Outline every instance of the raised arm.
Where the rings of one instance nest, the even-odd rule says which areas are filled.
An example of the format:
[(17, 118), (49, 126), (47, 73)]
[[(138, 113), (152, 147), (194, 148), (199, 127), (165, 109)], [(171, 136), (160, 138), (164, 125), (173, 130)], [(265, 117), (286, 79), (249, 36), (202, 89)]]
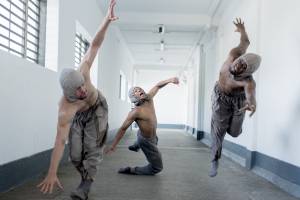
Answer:
[(87, 51), (82, 60), (80, 66), (80, 70), (84, 75), (87, 74), (89, 75), (90, 69), (96, 56), (99, 49), (100, 48), (105, 36), (105, 35), (110, 23), (118, 19), (119, 18), (114, 15), (114, 7), (116, 4), (116, 0), (110, 0), (110, 5), (108, 9), (107, 14), (104, 18), (104, 19), (99, 29), (93, 39), (90, 46)]
[(163, 88), (165, 86), (170, 83), (177, 84), (179, 84), (179, 79), (176, 77), (175, 77), (162, 81), (158, 82), (148, 93), (147, 95), (149, 98), (153, 98), (157, 93), (159, 89)]
[(117, 145), (124, 135), (128, 127), (134, 122), (137, 117), (137, 112), (136, 110), (132, 110), (128, 115), (126, 119), (123, 123), (119, 130), (118, 131), (116, 136), (111, 146), (105, 150), (105, 154), (116, 151), (115, 150)]
[(247, 34), (245, 30), (244, 23), (245, 22), (242, 22), (240, 18), (237, 18), (236, 21), (233, 22), (236, 27), (236, 29), (235, 31), (240, 33), (241, 34), (240, 41), (239, 45), (231, 50), (230, 52), (230, 56), (231, 56), (235, 59), (244, 54), (245, 54), (247, 49), (250, 44), (250, 42)]
[(47, 176), (45, 178), (38, 186), (39, 187), (41, 192), (46, 193), (52, 193), (53, 189), (56, 184), (62, 189), (63, 189), (61, 184), (57, 176), (57, 171), (59, 164), (60, 161), (64, 151), (65, 143), (66, 143), (70, 128), (70, 123), (69, 123), (71, 119), (70, 115), (67, 114), (63, 112), (60, 112), (59, 115), (57, 129), (57, 134), (54, 147), (51, 158), (50, 165)]

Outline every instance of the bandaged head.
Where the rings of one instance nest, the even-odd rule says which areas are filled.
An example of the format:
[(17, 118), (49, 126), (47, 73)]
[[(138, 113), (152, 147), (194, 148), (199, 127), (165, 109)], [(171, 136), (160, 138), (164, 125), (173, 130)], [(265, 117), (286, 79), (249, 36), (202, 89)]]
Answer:
[(257, 70), (260, 65), (261, 61), (261, 57), (259, 55), (252, 53), (248, 53), (241, 56), (234, 61), (232, 65), (234, 65), (241, 60), (245, 63), (247, 67), (246, 68), (244, 72), (240, 74), (235, 76), (235, 79), (239, 80), (250, 76)]
[(74, 102), (79, 99), (76, 95), (76, 90), (81, 86), (84, 84), (84, 78), (82, 74), (78, 71), (75, 70), (71, 68), (67, 68), (63, 69), (60, 75), (60, 79), (59, 79), (61, 87), (62, 87), (64, 95), (67, 99), (68, 101), (73, 102)]
[[(130, 89), (128, 93), (128, 97), (129, 96), (131, 102), (137, 106), (141, 105), (147, 98), (148, 97), (142, 98), (139, 96), (135, 95), (135, 89), (138, 88), (142, 90), (141, 88), (137, 87), (134, 87), (130, 88)], [(144, 93), (146, 96), (145, 92)]]

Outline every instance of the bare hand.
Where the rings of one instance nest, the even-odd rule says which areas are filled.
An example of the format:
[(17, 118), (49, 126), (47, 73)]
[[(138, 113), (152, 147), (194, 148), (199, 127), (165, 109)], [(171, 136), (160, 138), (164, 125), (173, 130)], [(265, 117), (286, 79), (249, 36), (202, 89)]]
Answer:
[(175, 78), (172, 78), (171, 82), (174, 84), (179, 84), (179, 80), (178, 77), (173, 77)]
[(245, 23), (241, 21), (241, 18), (236, 18), (236, 21), (233, 21), (233, 22), (237, 29), (236, 28), (235, 32), (241, 32), (245, 30), (244, 24)]
[(114, 15), (114, 8), (116, 4), (116, 0), (110, 0), (110, 3), (109, 8), (107, 14), (107, 19), (111, 21), (116, 21), (114, 20), (120, 19)]
[(50, 175), (48, 174), (42, 182), (38, 185), (36, 186), (41, 189), (40, 190), (43, 194), (50, 193), (50, 195), (53, 191), (54, 186), (57, 184), (59, 188), (63, 190), (63, 188), (57, 176), (55, 175)]
[(114, 152), (115, 152), (115, 148), (111, 147), (109, 147), (104, 150), (105, 154), (110, 154)]
[(252, 112), (250, 114), (249, 117), (253, 117), (252, 116), (256, 110), (256, 105), (252, 104), (254, 105), (252, 105), (248, 103), (246, 103), (246, 105), (238, 111), (241, 112), (246, 111), (247, 110)]

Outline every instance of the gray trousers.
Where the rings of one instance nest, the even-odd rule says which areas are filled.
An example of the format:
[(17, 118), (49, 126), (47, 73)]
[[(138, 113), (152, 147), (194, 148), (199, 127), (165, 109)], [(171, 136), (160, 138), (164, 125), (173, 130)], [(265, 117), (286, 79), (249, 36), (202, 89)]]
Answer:
[(137, 140), (134, 145), (142, 150), (148, 162), (148, 165), (140, 167), (138, 167), (138, 166), (134, 168), (134, 173), (138, 175), (154, 175), (160, 172), (163, 168), (162, 157), (160, 152), (157, 147), (158, 139), (158, 137), (156, 136), (152, 138), (146, 138), (141, 135), (140, 130), (139, 130), (137, 134)]
[(105, 99), (99, 91), (98, 94), (98, 98), (95, 104), (86, 111), (77, 113), (74, 118), (70, 129), (69, 138), (69, 151), (71, 160), (73, 164), (79, 172), (83, 179), (92, 179), (94, 180), (99, 167), (100, 163), (102, 159), (103, 150), (102, 148), (105, 142), (107, 134), (108, 128), (108, 108), (107, 103)]
[(245, 111), (239, 113), (239, 109), (244, 106), (245, 98), (246, 100), (244, 91), (227, 94), (221, 91), (217, 83), (214, 88), (212, 96), (212, 108), (211, 131), (211, 135), (212, 139), (211, 150), (212, 161), (215, 161), (221, 158), (222, 145), (226, 132), (233, 137), (239, 136), (242, 132), (242, 126), (244, 119), (245, 115)]

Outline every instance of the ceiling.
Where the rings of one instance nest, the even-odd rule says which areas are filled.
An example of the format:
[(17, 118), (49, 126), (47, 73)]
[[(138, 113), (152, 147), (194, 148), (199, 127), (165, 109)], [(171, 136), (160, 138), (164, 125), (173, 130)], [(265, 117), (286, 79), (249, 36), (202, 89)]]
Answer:
[[(210, 26), (212, 17), (215, 13), (221, 1), (222, 0), (117, 0), (116, 15), (120, 18), (116, 23), (132, 55), (136, 67), (141, 68), (170, 69), (183, 67), (187, 62), (193, 49), (203, 32)], [(104, 14), (108, 6), (109, 0), (96, 0)], [(164, 33), (159, 33), (159, 26), (164, 26)]]

